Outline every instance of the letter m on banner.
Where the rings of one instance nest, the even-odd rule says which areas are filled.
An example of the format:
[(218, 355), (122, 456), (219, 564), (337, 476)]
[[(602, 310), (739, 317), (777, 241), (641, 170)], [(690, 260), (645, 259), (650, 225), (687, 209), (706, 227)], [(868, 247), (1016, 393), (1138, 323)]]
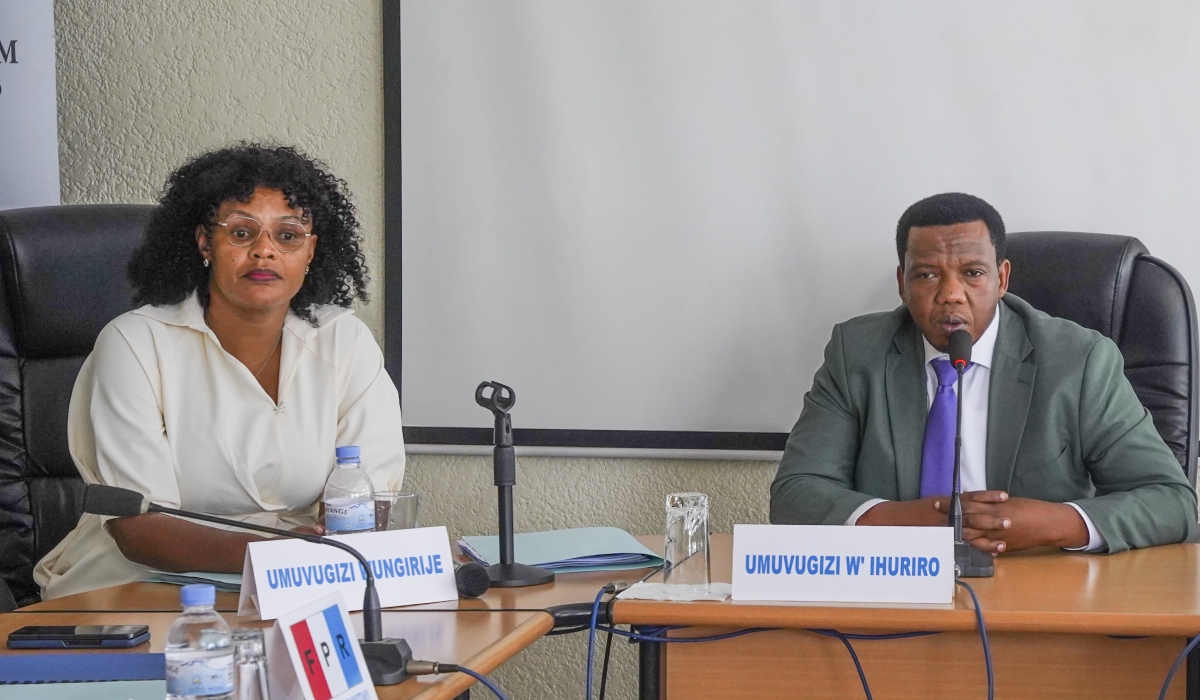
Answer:
[(17, 40), (10, 40), (6, 47), (2, 40), (0, 43), (0, 62), (14, 64), (18, 63), (17, 59), (16, 46)]

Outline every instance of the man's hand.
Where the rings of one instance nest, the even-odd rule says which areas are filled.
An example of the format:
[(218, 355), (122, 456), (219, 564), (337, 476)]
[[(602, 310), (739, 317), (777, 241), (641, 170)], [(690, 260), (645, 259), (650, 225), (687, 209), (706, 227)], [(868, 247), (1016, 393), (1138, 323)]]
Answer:
[[(1042, 501), (1034, 499), (1014, 497), (1003, 491), (975, 491), (961, 494), (963, 514), (963, 536), (972, 546), (995, 554), (1006, 551), (1017, 551), (1038, 546), (1053, 546), (1063, 548), (1076, 548), (1085, 546), (1089, 540), (1087, 527), (1083, 519), (1075, 509), (1067, 504)], [(949, 497), (936, 497), (934, 506), (939, 513), (948, 514), (950, 501)]]
[(935, 496), (913, 501), (883, 501), (870, 508), (860, 516), (855, 525), (864, 525), (933, 526), (947, 526), (947, 515), (943, 512), (939, 513), (935, 503), (940, 500), (949, 502), (947, 496)]

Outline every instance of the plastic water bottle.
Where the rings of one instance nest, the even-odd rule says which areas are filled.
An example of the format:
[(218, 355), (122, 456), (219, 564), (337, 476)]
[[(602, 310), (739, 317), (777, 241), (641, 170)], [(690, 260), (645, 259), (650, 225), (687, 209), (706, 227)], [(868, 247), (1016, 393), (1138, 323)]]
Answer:
[(170, 628), (165, 647), (167, 700), (233, 700), (235, 674), (234, 649), (231, 643), (230, 627), (214, 609), (215, 599), (215, 587), (209, 584), (191, 584), (180, 589), (183, 611)]
[(374, 530), (376, 525), (373, 487), (370, 478), (360, 467), (360, 449), (356, 446), (336, 447), (337, 466), (328, 478), (324, 493), (325, 525), (328, 534), (345, 534)]

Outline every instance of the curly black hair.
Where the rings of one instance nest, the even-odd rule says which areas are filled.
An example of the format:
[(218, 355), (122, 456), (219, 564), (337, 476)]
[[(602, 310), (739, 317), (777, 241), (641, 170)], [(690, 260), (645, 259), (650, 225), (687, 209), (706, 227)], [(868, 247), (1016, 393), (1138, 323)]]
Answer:
[(308, 274), (289, 307), (296, 315), (316, 325), (312, 306), (326, 304), (348, 307), (355, 298), (366, 303), (368, 274), (361, 246), (355, 210), (345, 191), (346, 183), (328, 173), (326, 166), (291, 147), (241, 143), (193, 158), (169, 176), (140, 244), (126, 270), (134, 290), (134, 304), (169, 305), (181, 303), (194, 291), (206, 309), (209, 301), (209, 268), (204, 265), (195, 240), (196, 226), (210, 224), (223, 202), (247, 202), (258, 187), (281, 190), (291, 206), (302, 210), (311, 221), (317, 244)]

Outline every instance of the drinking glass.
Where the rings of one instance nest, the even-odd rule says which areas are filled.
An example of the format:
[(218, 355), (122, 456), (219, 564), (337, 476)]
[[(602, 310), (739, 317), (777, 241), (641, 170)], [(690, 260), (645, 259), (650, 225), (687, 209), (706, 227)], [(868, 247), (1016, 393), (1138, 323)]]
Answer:
[(234, 697), (238, 700), (269, 700), (266, 660), (263, 633), (261, 629), (238, 628), (231, 631), (231, 636), (234, 652), (236, 669), (235, 692)]
[(383, 491), (375, 493), (377, 531), (407, 529), (418, 527), (418, 516), (419, 494), (414, 491)]
[(710, 580), (709, 529), (708, 496), (702, 493), (689, 492), (671, 494), (666, 497), (666, 535), (663, 572), (664, 594), (669, 598), (683, 600), (700, 598), (707, 594)]

